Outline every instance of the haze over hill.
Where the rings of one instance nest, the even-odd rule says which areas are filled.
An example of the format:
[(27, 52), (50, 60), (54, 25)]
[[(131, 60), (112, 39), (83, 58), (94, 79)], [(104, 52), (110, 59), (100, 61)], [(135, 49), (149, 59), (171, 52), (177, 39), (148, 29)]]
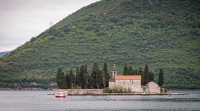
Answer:
[(0, 58), (5, 55), (9, 53), (11, 51), (7, 51), (3, 52), (0, 52)]
[[(164, 72), (165, 83), (163, 87), (174, 88), (200, 88), (200, 15), (200, 2), (197, 0), (102, 0), (83, 8), (72, 14), (42, 33), (36, 37), (34, 37), (28, 42), (8, 54), (0, 59), (0, 77), (1, 87), (19, 87), (15, 84), (10, 83), (20, 83), (21, 86), (26, 87), (52, 87), (48, 84), (55, 81), (56, 72), (58, 67), (62, 67), (66, 74), (70, 69), (74, 69), (74, 73), (77, 66), (85, 64), (88, 66), (88, 70), (91, 70), (93, 63), (96, 61), (101, 69), (104, 62), (108, 62), (109, 69), (111, 72), (113, 64), (116, 64), (119, 73), (122, 73), (124, 65), (133, 66), (133, 69), (137, 69), (148, 64), (150, 69), (154, 72), (156, 83), (159, 69), (162, 68)], [(36, 81), (39, 85), (35, 86), (29, 84)]]

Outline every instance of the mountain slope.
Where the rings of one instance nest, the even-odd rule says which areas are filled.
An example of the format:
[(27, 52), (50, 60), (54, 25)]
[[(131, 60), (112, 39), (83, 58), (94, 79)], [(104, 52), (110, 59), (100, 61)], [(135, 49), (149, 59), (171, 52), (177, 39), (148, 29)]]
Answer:
[(135, 70), (142, 66), (143, 68), (145, 64), (148, 64), (150, 68), (155, 74), (155, 80), (156, 82), (159, 68), (163, 68), (164, 72), (165, 83), (164, 87), (175, 88), (200, 88), (200, 44), (200, 2), (197, 0), (190, 1), (186, 0), (107, 0), (102, 0), (102, 1), (95, 3), (83, 8), (69, 16), (31, 40), (18, 48), (7, 55), (0, 59), (1, 64), (7, 64), (0, 67), (1, 82), (5, 84), (1, 87), (5, 87), (6, 83), (25, 82), (24, 88), (30, 82), (38, 82), (45, 81), (48, 85), (51, 81), (55, 81), (55, 75), (58, 67), (62, 67), (66, 72), (83, 64), (87, 65), (89, 71), (92, 67), (93, 62), (99, 63), (99, 68), (105, 62), (107, 62), (109, 66), (109, 70), (112, 70), (113, 63), (117, 65), (119, 72), (122, 73), (124, 64), (132, 65)]

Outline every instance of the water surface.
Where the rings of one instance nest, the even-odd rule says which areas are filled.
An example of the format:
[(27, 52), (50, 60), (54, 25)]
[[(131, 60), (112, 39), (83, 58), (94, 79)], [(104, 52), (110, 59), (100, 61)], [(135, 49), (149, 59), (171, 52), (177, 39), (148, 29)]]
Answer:
[(52, 93), (52, 91), (0, 91), (0, 110), (3, 111), (35, 111), (48, 110), (52, 111), (57, 110), (55, 111), (76, 110), (86, 110), (84, 111), (93, 110), (101, 110), (109, 111), (107, 110), (116, 111), (126, 110), (131, 111), (140, 111), (159, 110), (166, 111), (170, 110), (185, 111), (200, 110), (200, 91), (172, 91), (170, 92), (185, 93), (190, 95), (173, 95), (170, 97), (167, 95), (161, 95), (163, 96), (155, 95), (150, 96), (138, 95), (129, 95), (95, 96), (68, 96), (68, 98), (60, 99), (55, 98), (53, 95), (47, 95), (48, 93)]

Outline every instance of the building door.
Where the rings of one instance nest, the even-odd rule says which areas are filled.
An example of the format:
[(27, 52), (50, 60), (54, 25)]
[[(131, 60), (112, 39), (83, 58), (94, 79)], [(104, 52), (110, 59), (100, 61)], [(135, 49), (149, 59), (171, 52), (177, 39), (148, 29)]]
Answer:
[(143, 88), (143, 92), (146, 92), (146, 88)]

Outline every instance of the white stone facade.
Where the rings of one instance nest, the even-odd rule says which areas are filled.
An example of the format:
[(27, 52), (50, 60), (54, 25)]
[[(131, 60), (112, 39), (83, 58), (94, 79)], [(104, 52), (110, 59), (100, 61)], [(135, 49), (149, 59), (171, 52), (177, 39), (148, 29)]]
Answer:
[(122, 87), (128, 90), (129, 89), (131, 89), (131, 92), (148, 93), (160, 93), (160, 86), (154, 82), (152, 82), (154, 81), (150, 82), (144, 86), (141, 86), (141, 75), (117, 75), (117, 73), (116, 66), (114, 65), (112, 73), (112, 77), (113, 78), (109, 79), (109, 88), (118, 87)]
[(154, 82), (150, 82), (147, 84), (149, 89), (148, 88), (149, 92), (150, 93), (160, 93), (160, 86)]
[(141, 76), (139, 75), (135, 76), (131, 75), (133, 76), (115, 76), (111, 79), (109, 81), (109, 88), (118, 87), (122, 87), (127, 90), (131, 90), (131, 92), (142, 92), (141, 83)]
[(127, 89), (131, 89), (131, 92), (141, 92), (142, 91), (141, 88), (141, 80), (116, 80), (115, 83), (116, 85), (114, 86), (120, 86)]

